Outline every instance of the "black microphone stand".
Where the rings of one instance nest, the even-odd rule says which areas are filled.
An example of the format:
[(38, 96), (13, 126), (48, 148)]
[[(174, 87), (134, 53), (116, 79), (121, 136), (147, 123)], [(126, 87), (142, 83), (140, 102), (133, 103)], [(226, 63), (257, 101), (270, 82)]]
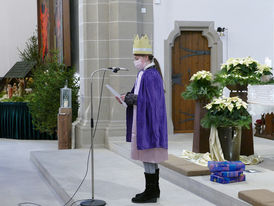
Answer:
[(93, 111), (92, 94), (92, 82), (94, 74), (100, 71), (109, 71), (109, 69), (103, 68), (97, 70), (93, 72), (92, 71), (91, 78), (91, 88), (90, 86), (91, 92), (91, 178), (92, 194), (92, 198), (87, 200), (80, 203), (81, 206), (105, 206), (106, 204), (106, 202), (102, 200), (95, 199), (94, 196), (94, 138), (95, 134), (93, 134), (94, 123), (93, 122)]

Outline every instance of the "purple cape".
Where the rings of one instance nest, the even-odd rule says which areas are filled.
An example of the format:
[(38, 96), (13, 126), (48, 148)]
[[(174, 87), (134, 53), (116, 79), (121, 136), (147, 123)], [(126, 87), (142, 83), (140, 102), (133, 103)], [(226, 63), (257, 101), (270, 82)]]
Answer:
[[(138, 93), (137, 104), (137, 123), (136, 121), (137, 129), (137, 149), (140, 150), (155, 148), (163, 148), (168, 149), (167, 123), (165, 101), (164, 91), (162, 78), (159, 73), (154, 66), (150, 68), (145, 70), (142, 76), (140, 84), (140, 88)], [(133, 106), (127, 106), (126, 116), (127, 130), (126, 138), (127, 142), (131, 142), (132, 131), (133, 115)], [(135, 91), (133, 87), (132, 92)]]

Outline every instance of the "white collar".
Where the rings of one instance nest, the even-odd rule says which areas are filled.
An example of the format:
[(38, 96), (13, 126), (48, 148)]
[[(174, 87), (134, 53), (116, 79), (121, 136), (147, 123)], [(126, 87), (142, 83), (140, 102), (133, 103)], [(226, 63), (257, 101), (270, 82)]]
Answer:
[(145, 66), (144, 70), (145, 70), (150, 67), (155, 65), (154, 61), (153, 63), (152, 61), (151, 63), (146, 66)]

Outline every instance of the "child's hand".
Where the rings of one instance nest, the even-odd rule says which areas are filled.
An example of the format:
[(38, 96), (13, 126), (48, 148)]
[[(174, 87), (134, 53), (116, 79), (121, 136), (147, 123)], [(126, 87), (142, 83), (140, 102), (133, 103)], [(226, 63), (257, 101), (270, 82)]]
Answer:
[(116, 99), (121, 105), (122, 103), (119, 98), (120, 97), (115, 96)]
[[(115, 96), (116, 99), (121, 105), (122, 103), (119, 98), (119, 97)], [(123, 102), (125, 98), (125, 95), (121, 95), (120, 98), (122, 99)]]

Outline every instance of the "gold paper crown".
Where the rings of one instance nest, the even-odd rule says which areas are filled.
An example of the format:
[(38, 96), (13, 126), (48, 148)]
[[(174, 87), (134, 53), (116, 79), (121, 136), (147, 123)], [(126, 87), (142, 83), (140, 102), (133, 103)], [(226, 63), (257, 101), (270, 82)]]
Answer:
[(152, 47), (149, 41), (149, 39), (147, 35), (142, 36), (140, 40), (138, 35), (139, 34), (137, 34), (134, 40), (133, 47), (133, 54), (136, 55), (141, 54), (145, 54), (152, 55)]

